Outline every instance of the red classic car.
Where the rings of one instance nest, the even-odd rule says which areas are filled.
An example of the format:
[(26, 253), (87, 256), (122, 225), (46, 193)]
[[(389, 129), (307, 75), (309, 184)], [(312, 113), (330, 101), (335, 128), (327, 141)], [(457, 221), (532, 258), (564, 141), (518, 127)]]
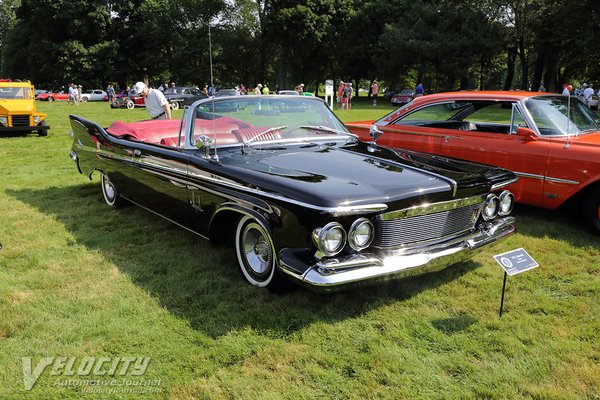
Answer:
[(551, 209), (569, 205), (578, 207), (599, 234), (600, 231), (600, 118), (576, 98), (547, 93), (483, 91), (479, 92), (449, 92), (415, 98), (413, 102), (404, 106), (376, 121), (363, 121), (346, 124), (351, 131), (365, 141), (377, 140), (375, 144), (427, 152), (443, 156), (499, 166), (512, 170), (521, 178), (509, 188), (516, 196), (518, 202)]
[(51, 101), (64, 101), (68, 100), (68, 93), (65, 93), (62, 92), (58, 93), (45, 93), (39, 94), (36, 98), (37, 100), (53, 102)]
[(145, 102), (144, 97), (135, 95), (131, 95), (128, 91), (123, 91), (120, 93), (115, 95), (115, 101), (109, 105), (112, 108), (122, 108), (133, 109), (136, 107), (145, 107)]
[(390, 101), (392, 105), (397, 106), (403, 105), (412, 102), (415, 97), (415, 90), (413, 89), (405, 89), (400, 92), (395, 94), (391, 97)]

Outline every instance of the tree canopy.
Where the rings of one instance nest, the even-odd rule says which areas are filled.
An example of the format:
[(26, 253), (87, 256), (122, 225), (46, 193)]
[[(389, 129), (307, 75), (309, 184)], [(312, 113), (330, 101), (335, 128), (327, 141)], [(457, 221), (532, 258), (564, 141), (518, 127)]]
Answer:
[(370, 82), (376, 78), (393, 87), (410, 87), (422, 81), (429, 90), (537, 88), (543, 80), (548, 90), (556, 90), (566, 81), (573, 83), (600, 79), (599, 57), (600, 13), (595, 0), (467, 0), (81, 0), (0, 0), (0, 75), (30, 80), (39, 85), (59, 87), (73, 81), (88, 87), (104, 86), (111, 81), (125, 86), (141, 79), (157, 85), (163, 82), (203, 85), (210, 82), (209, 24), (215, 84), (224, 87), (244, 83), (249, 87), (265, 81), (272, 87), (291, 88), (302, 81), (313, 90), (327, 78)]

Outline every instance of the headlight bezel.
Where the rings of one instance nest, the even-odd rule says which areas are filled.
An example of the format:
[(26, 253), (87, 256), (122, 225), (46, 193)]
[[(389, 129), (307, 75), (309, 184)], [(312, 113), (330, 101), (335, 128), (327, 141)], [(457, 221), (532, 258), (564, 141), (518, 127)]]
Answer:
[[(490, 192), (486, 198), (481, 209), (481, 215), (484, 220), (489, 221), (497, 217), (499, 209), (500, 204), (498, 196)], [(495, 204), (495, 206), (492, 213), (486, 213), (487, 208), (491, 204)]]
[[(341, 224), (337, 222), (330, 222), (324, 226), (313, 231), (313, 241), (319, 252), (328, 257), (337, 255), (343, 250), (346, 244), (347, 240), (347, 234), (345, 230)], [(325, 243), (328, 234), (335, 230), (339, 230), (342, 236), (337, 247), (331, 250), (326, 247)]]
[[(505, 190), (498, 196), (499, 202), (499, 204), (498, 215), (503, 217), (508, 215), (513, 211), (515, 204), (515, 198), (514, 194), (507, 190)], [(509, 201), (508, 209), (504, 209), (503, 205), (507, 201)]]
[[(353, 250), (360, 251), (365, 249), (370, 246), (374, 238), (374, 226), (371, 221), (366, 218), (362, 217), (354, 221), (349, 230), (348, 235), (348, 243)], [(361, 244), (355, 242), (355, 232), (362, 226), (369, 226), (369, 236), (367, 241)]]
[(0, 118), (0, 124), (5, 125), (3, 126), (8, 126), (8, 116), (3, 116), (1, 117)]

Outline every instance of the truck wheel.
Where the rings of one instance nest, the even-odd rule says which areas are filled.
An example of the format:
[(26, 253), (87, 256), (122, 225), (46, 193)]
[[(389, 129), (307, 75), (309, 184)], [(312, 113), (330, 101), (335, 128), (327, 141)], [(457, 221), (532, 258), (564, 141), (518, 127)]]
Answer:
[(595, 232), (600, 235), (600, 187), (598, 187), (592, 191), (585, 202), (584, 213), (586, 219), (591, 225)]
[[(39, 129), (37, 132), (39, 137), (44, 136), (48, 136), (48, 134), (47, 129)], [(41, 127), (47, 127), (47, 122), (44, 120), (42, 120), (39, 125)]]

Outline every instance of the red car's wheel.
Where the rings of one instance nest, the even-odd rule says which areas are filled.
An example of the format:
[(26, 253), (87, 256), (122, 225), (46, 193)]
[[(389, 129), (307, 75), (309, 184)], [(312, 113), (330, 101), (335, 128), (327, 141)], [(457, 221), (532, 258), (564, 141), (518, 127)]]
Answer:
[(47, 102), (53, 102), (54, 100), (55, 99), (51, 96), (49, 96), (47, 100), (49, 101)]
[(133, 101), (132, 100), (128, 100), (126, 103), (127, 110), (128, 109), (134, 109), (135, 105)]

